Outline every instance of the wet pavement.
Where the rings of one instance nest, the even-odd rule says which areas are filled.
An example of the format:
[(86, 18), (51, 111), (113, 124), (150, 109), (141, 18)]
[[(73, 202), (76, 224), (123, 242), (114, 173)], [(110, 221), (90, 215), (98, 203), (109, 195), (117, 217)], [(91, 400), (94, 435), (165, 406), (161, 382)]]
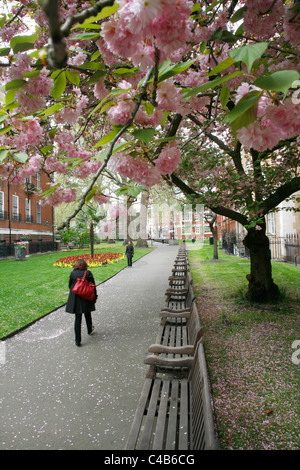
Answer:
[(74, 342), (73, 315), (66, 313), (62, 307), (21, 332), (5, 341), (5, 361), (0, 362), (0, 449), (37, 450), (97, 450), (123, 450), (125, 445), (143, 385), (147, 368), (143, 361), (147, 354), (149, 345), (155, 341), (159, 324), (159, 312), (165, 303), (164, 293), (168, 285), (168, 280), (179, 246), (161, 245), (138, 261), (98, 287), (97, 311), (93, 313), (94, 335), (87, 336), (84, 317), (82, 323), (82, 346), (78, 348)]

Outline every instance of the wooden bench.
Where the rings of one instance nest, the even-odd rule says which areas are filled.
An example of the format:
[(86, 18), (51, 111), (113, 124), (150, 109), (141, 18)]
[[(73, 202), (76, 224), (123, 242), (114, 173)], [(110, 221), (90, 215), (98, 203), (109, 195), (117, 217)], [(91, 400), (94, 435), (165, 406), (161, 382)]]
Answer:
[[(159, 371), (172, 369), (174, 367), (173, 362), (173, 358), (185, 358), (194, 355), (196, 346), (198, 342), (203, 335), (203, 328), (201, 327), (196, 302), (193, 302), (191, 310), (188, 315), (187, 312), (163, 314), (163, 322), (159, 329), (156, 342), (149, 347), (149, 352), (153, 353), (145, 358), (144, 363), (150, 365), (147, 375), (152, 377)], [(183, 368), (187, 367), (184, 363)]]
[(200, 340), (194, 357), (188, 359), (190, 370), (189, 374), (184, 377), (178, 377), (168, 374), (161, 377), (156, 376), (154, 379), (146, 378), (126, 446), (126, 450), (191, 450), (205, 450), (218, 448), (214, 430), (213, 416), (211, 406), (207, 372), (203, 346)]
[(169, 305), (162, 308), (160, 314), (161, 320), (161, 324), (163, 324), (166, 320), (166, 318), (171, 317), (173, 313), (175, 317), (178, 314), (185, 314), (186, 318), (188, 318), (191, 312), (193, 302), (194, 302), (195, 298), (192, 284), (189, 284), (188, 293), (184, 305), (182, 305), (178, 302), (170, 302)]
[(192, 278), (190, 272), (188, 272), (185, 281), (183, 285), (181, 284), (173, 284), (172, 287), (167, 288), (166, 293), (165, 291), (166, 298), (167, 296), (166, 300), (168, 304), (172, 301), (179, 302), (180, 304), (180, 308), (182, 308), (182, 304), (185, 308), (186, 304), (186, 301), (189, 289), (189, 285), (192, 284)]

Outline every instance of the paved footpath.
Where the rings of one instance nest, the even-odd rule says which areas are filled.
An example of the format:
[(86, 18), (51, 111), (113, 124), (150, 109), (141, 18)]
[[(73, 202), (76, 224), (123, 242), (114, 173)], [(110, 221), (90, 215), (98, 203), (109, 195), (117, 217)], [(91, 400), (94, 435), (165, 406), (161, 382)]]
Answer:
[(84, 320), (82, 326), (82, 346), (78, 348), (74, 344), (73, 316), (65, 312), (63, 307), (38, 321), (30, 327), (5, 341), (6, 357), (5, 364), (0, 364), (0, 449), (37, 450), (79, 450), (83, 449), (120, 450), (124, 449), (143, 384), (147, 368), (143, 361), (147, 354), (149, 345), (155, 341), (159, 325), (159, 312), (165, 303), (164, 293), (168, 285), (168, 280), (179, 246), (162, 245), (111, 279), (98, 286), (97, 311), (92, 314), (96, 332), (92, 336), (87, 335)]

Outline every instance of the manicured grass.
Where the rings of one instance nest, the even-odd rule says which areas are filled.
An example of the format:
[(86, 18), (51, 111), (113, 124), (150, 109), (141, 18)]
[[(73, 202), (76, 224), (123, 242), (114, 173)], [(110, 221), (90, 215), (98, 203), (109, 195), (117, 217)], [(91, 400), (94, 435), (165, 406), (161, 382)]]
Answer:
[(193, 248), (188, 251), (200, 318), (205, 332), (205, 349), (209, 370), (219, 437), (222, 449), (300, 449), (299, 387), (300, 383), (300, 366), (292, 362), (293, 342), (300, 339), (299, 315), (300, 285), (300, 269), (282, 262), (272, 262), (274, 281), (279, 285), (282, 295), (279, 301), (271, 305), (252, 304), (246, 301), (244, 295), (248, 285), (245, 276), (250, 270), (249, 261), (219, 252), (220, 262), (212, 262), (212, 247)]
[[(60, 252), (39, 256), (27, 257), (25, 261), (5, 260), (0, 260), (0, 281), (1, 285), (0, 306), (0, 338), (1, 338), (18, 329), (58, 307), (66, 303), (68, 295), (68, 282), (71, 268), (62, 268), (54, 267), (53, 264), (60, 258), (66, 256), (75, 256), (85, 253), (89, 253), (89, 250), (69, 250), (66, 252)], [(127, 266), (127, 258), (112, 264), (91, 269), (95, 279), (96, 284), (103, 282)], [(115, 244), (111, 245), (100, 245), (96, 247), (95, 252), (116, 252), (125, 253), (125, 247), (121, 244)], [(149, 249), (141, 249), (135, 248), (134, 261), (149, 252)]]

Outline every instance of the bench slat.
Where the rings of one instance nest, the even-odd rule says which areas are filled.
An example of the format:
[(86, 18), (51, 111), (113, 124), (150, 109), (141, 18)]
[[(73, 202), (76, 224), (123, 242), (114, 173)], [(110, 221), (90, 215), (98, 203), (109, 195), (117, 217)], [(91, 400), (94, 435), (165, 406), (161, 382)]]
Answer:
[(165, 450), (176, 450), (176, 434), (177, 424), (178, 406), (178, 402), (179, 384), (177, 380), (174, 381), (172, 381), (171, 387), (171, 393), (169, 411), (169, 415), (166, 441), (166, 445)]
[(149, 395), (152, 385), (152, 379), (148, 379), (146, 378), (138, 405), (134, 418), (132, 423), (131, 430), (127, 444), (127, 448), (132, 449), (136, 447), (137, 440), (140, 432), (140, 428), (142, 420), (147, 403)]
[(189, 411), (189, 396), (188, 381), (181, 381), (181, 385), (180, 408), (179, 429), (178, 450), (187, 450), (189, 446), (189, 435), (188, 431)]
[(169, 399), (170, 380), (163, 380), (163, 384), (161, 394), (161, 400), (158, 415), (157, 422), (154, 439), (153, 444), (153, 450), (159, 450), (164, 449), (165, 445), (164, 445), (166, 429), (167, 419), (167, 415)]

